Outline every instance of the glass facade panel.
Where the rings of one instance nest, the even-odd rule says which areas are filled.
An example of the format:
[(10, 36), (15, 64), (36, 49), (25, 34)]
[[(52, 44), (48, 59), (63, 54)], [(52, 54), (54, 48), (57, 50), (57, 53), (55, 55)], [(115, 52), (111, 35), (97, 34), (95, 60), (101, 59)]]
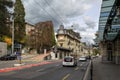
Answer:
[(112, 27), (111, 31), (116, 31), (117, 33), (120, 29), (120, 25), (115, 24), (117, 25), (112, 25)]
[(104, 26), (99, 26), (99, 28), (102, 27), (106, 27)]
[(103, 31), (99, 31), (99, 39), (100, 41), (103, 40)]
[(112, 8), (113, 7), (104, 7), (106, 8), (102, 8), (101, 11), (102, 12), (110, 12)]
[(100, 41), (103, 40), (103, 35), (105, 26), (109, 15), (113, 5), (115, 1), (116, 0), (103, 0), (101, 8), (101, 10), (99, 22), (99, 39)]
[(105, 21), (106, 20), (107, 22), (108, 17), (102, 17), (101, 16), (100, 21)]
[(104, 30), (105, 27), (99, 27), (99, 30)]
[(120, 25), (112, 25), (112, 28), (120, 28)]
[(100, 17), (105, 17), (109, 16), (110, 12), (101, 12)]
[(104, 1), (103, 0), (102, 7), (109, 6), (113, 6), (113, 5), (115, 1), (116, 0), (106, 0), (108, 1)]
[(99, 24), (106, 24), (106, 22), (99, 22)]
[(105, 26), (105, 24), (99, 24), (99, 26)]
[(106, 20), (100, 20), (102, 21), (98, 21), (100, 22), (103, 23), (101, 22), (106, 22)]

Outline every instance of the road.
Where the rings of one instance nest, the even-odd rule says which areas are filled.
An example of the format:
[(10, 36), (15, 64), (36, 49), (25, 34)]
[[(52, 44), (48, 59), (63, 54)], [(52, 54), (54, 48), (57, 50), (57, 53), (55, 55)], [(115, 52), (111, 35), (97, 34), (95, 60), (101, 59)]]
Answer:
[(78, 66), (74, 67), (63, 67), (61, 63), (63, 62), (54, 62), (50, 64), (42, 65), (38, 66), (25, 69), (13, 71), (5, 73), (0, 73), (0, 80), (82, 80), (83, 77), (85, 73), (87, 66), (89, 62), (90, 61), (85, 61), (87, 62), (78, 62)]

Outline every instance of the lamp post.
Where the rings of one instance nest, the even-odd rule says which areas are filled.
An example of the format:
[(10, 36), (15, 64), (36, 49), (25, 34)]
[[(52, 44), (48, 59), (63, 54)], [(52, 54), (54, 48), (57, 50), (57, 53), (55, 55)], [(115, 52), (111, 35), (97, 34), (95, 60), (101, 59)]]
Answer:
[(12, 18), (12, 53), (14, 53), (14, 20), (15, 14), (14, 9), (15, 7), (14, 6), (15, 2), (13, 5), (13, 9)]
[(14, 53), (14, 15), (13, 15), (12, 28), (12, 53)]

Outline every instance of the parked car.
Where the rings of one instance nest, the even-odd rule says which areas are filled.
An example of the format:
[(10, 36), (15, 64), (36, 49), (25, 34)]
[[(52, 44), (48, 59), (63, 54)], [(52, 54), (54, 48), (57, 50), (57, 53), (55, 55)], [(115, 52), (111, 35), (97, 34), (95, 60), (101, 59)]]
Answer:
[(75, 59), (75, 58), (71, 56), (68, 56), (64, 58), (62, 64), (64, 66), (77, 66), (77, 59)]
[(17, 55), (15, 54), (7, 54), (2, 56), (1, 55), (0, 60), (13, 60), (17, 59)]
[(79, 61), (87, 61), (87, 58), (85, 56), (81, 56), (79, 59)]

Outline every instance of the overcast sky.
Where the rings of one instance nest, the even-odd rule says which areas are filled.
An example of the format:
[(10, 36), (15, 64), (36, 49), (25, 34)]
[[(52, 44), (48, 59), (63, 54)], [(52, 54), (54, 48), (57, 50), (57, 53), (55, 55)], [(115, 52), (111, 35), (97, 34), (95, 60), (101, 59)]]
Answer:
[[(59, 27), (62, 23), (63, 24), (65, 28), (71, 28), (77, 32), (79, 32), (82, 38), (83, 43), (84, 41), (88, 42), (93, 43), (93, 39), (95, 38), (95, 34), (98, 29), (98, 25), (99, 19), (100, 9), (102, 0), (22, 0), (23, 3), (25, 8), (26, 16), (25, 15), (26, 22), (29, 22), (31, 24), (35, 24), (39, 22), (45, 21), (52, 20), (54, 25), (54, 30), (56, 31)], [(73, 27), (69, 27), (72, 25), (73, 25)]]

